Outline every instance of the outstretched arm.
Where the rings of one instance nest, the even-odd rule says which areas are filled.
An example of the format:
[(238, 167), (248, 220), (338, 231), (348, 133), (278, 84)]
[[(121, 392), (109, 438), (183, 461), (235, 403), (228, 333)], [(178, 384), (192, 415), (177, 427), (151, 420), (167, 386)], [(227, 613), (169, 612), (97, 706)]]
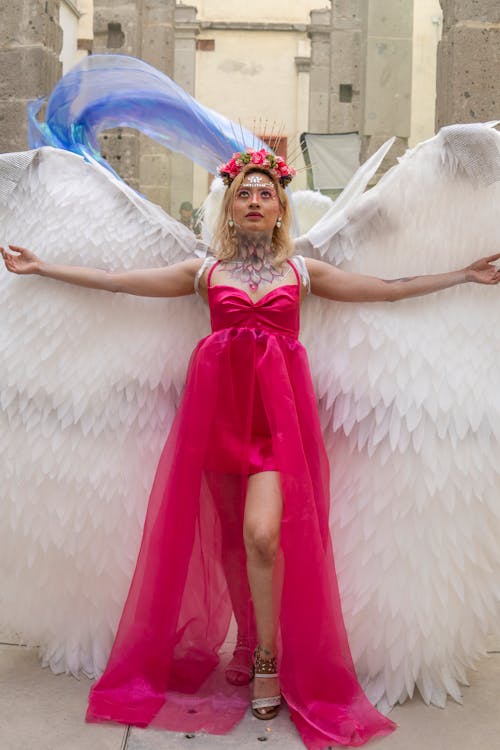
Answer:
[(116, 272), (111, 272), (100, 269), (47, 263), (25, 248), (9, 245), (11, 252), (0, 248), (6, 268), (11, 272), (18, 274), (36, 274), (75, 285), (101, 290), (126, 293), (140, 296), (161, 297), (183, 296), (194, 292), (194, 279), (202, 261), (198, 259), (192, 259), (166, 267)]
[(464, 269), (447, 273), (386, 280), (375, 277), (346, 272), (321, 261), (306, 259), (307, 266), (310, 276), (312, 293), (332, 300), (356, 302), (381, 301), (394, 301), (435, 292), (463, 283), (470, 282), (492, 285), (500, 283), (500, 270), (495, 267), (494, 262), (500, 259), (500, 253), (479, 260)]

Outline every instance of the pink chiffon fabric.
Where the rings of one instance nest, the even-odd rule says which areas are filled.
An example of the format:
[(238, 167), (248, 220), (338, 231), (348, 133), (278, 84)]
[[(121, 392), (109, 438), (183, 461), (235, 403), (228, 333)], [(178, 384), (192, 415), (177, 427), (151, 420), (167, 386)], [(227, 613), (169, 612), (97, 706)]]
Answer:
[(248, 706), (248, 689), (227, 684), (219, 657), (234, 611), (240, 629), (254, 641), (255, 626), (245, 564), (242, 528), (247, 476), (262, 470), (279, 470), (284, 504), (276, 597), (280, 595), (279, 666), (282, 693), (307, 749), (320, 750), (332, 744), (360, 746), (371, 738), (390, 733), (396, 726), (373, 707), (358, 684), (343, 623), (329, 530), (329, 471), (305, 349), (299, 342), (300, 279), (292, 262), (297, 282), (276, 287), (255, 303), (243, 289), (218, 284), (208, 287), (212, 334), (200, 341), (191, 358), (183, 398), (159, 463), (151, 494), (138, 561), (106, 670), (90, 692), (87, 721), (116, 721), (138, 726), (150, 725), (178, 731), (226, 733), (241, 719)]

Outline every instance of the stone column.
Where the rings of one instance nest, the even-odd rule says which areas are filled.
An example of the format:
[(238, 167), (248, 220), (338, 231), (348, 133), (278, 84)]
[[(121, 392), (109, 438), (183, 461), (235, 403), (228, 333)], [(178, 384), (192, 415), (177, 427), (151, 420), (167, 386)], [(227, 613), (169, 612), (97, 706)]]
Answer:
[(309, 104), (309, 130), (314, 133), (329, 133), (330, 107), (330, 56), (331, 11), (327, 9), (311, 10), (311, 22), (308, 28), (308, 35), (311, 41), (310, 83)]
[(329, 133), (338, 133), (358, 131), (360, 119), (360, 75), (361, 61), (360, 54), (361, 32), (360, 0), (332, 0), (330, 43), (330, 98)]
[[(188, 93), (194, 96), (195, 88), (196, 54), (196, 38), (199, 32), (199, 25), (196, 19), (197, 7), (188, 5), (178, 5), (175, 10), (175, 57), (173, 79)], [(192, 161), (180, 154), (172, 153), (170, 162), (171, 170), (170, 175), (171, 211), (173, 218), (179, 218), (179, 212), (180, 204), (185, 201), (193, 202), (194, 182), (194, 166)]]
[(443, 36), (438, 48), (437, 87), (437, 102), (436, 123), (438, 128), (450, 123), (467, 123), (493, 120), (498, 118), (500, 110), (500, 5), (499, 0), (439, 0), (443, 11)]
[(59, 24), (59, 0), (0, 0), (0, 68), (2, 72), (0, 78), (0, 153), (27, 149), (27, 105), (29, 101), (49, 94), (61, 75), (61, 65), (59, 58), (62, 45), (62, 33)]
[[(94, 0), (94, 53), (116, 53), (133, 55), (142, 59), (168, 75), (172, 76), (174, 60), (174, 22), (175, 0)], [(118, 128), (101, 136), (102, 153), (113, 167), (131, 186), (139, 190), (168, 211), (170, 210), (170, 191), (169, 187), (170, 155), (166, 149), (147, 138), (128, 129)]]
[(362, 138), (361, 153), (361, 161), (365, 161), (381, 144), (393, 135), (397, 136), (397, 141), (390, 153), (390, 162), (381, 166), (384, 172), (407, 147), (411, 124), (413, 0), (366, 0), (362, 5), (363, 22), (362, 45), (361, 55), (364, 62), (361, 87), (362, 91), (360, 126), (360, 133)]
[[(162, 72), (173, 77), (174, 65), (175, 34), (174, 30), (175, 16), (175, 0), (143, 0), (140, 4), (142, 25), (141, 34), (141, 58)], [(149, 199), (163, 207), (168, 212), (172, 212), (170, 187), (171, 155), (163, 146), (141, 134), (140, 139), (139, 181), (140, 189)]]

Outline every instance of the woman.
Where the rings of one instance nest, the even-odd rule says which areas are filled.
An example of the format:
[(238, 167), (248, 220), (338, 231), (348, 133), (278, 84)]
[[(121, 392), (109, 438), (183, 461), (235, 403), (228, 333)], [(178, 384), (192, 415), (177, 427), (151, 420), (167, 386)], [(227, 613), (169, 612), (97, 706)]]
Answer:
[(215, 238), (216, 260), (191, 260), (165, 268), (112, 274), (98, 270), (45, 264), (27, 250), (13, 247), (15, 255), (1, 250), (8, 270), (18, 273), (34, 273), (91, 288), (149, 296), (176, 296), (192, 294), (196, 286), (210, 308), (213, 333), (198, 344), (191, 360), (184, 397), (160, 461), (152, 492), (137, 566), (106, 672), (91, 692), (88, 720), (115, 720), (138, 725), (155, 724), (174, 729), (203, 729), (225, 733), (241, 716), (244, 709), (239, 690), (224, 688), (218, 678), (217, 653), (225, 638), (233, 610), (238, 624), (240, 644), (226, 677), (234, 684), (249, 681), (248, 655), (256, 642), (253, 711), (258, 718), (270, 719), (277, 713), (280, 689), (308, 748), (321, 748), (333, 743), (358, 745), (395, 727), (373, 709), (357, 684), (343, 625), (328, 528), (328, 470), (305, 353), (297, 340), (300, 301), (307, 291), (339, 301), (391, 301), (432, 292), (469, 281), (498, 284), (500, 274), (491, 264), (499, 255), (483, 259), (458, 272), (389, 281), (340, 271), (316, 260), (291, 259), (288, 204), (283, 187), (290, 179), (288, 166), (268, 154), (236, 154), (220, 171), (228, 185)]

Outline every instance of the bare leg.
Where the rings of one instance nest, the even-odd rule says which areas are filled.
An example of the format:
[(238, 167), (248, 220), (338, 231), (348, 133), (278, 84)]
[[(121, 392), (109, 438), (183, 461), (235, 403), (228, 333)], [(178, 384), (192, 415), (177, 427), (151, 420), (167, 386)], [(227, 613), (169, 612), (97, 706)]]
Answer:
[[(279, 614), (279, 604), (276, 600), (277, 584), (275, 580), (276, 564), (279, 551), (281, 519), (283, 505), (279, 472), (260, 472), (249, 477), (246, 496), (244, 522), (244, 539), (247, 557), (247, 571), (254, 607), (259, 644), (265, 657), (275, 656), (276, 631)], [(261, 698), (279, 695), (279, 684), (277, 679), (256, 679), (254, 686), (254, 698)], [(263, 716), (267, 709), (262, 709)]]

